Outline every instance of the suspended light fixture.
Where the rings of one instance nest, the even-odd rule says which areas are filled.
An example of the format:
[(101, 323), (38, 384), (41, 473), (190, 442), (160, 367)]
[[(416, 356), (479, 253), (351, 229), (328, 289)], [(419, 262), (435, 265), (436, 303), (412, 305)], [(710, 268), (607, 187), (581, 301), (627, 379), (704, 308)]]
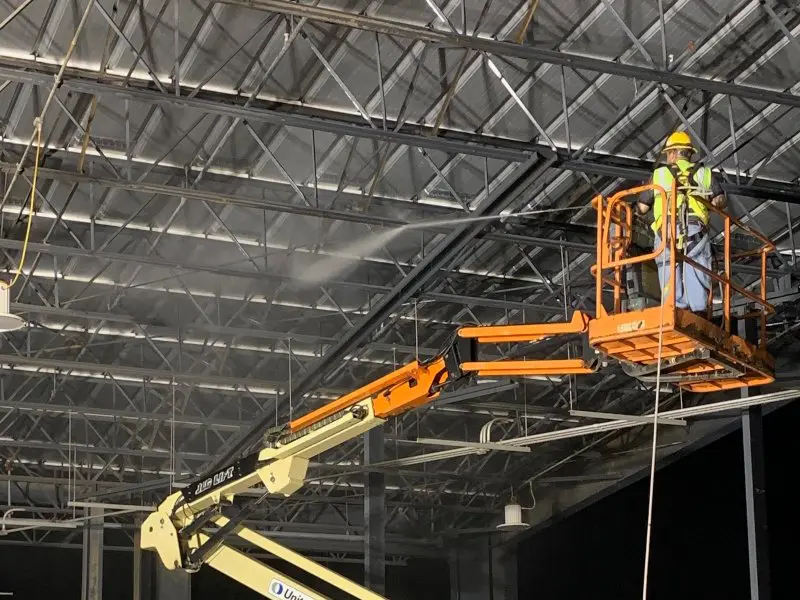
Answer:
[(504, 522), (498, 525), (497, 524), (497, 529), (508, 531), (526, 529), (530, 527), (529, 523), (523, 521), (522, 516), (522, 507), (517, 503), (515, 498), (512, 498), (509, 504), (505, 505), (504, 514)]
[(9, 332), (19, 329), (25, 325), (25, 320), (15, 314), (10, 313), (10, 289), (5, 282), (0, 282), (0, 332)]

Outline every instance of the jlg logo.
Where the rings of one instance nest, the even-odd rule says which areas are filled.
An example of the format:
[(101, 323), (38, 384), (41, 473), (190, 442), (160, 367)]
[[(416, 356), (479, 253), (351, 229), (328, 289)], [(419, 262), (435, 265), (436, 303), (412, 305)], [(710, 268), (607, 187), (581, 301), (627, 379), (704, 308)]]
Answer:
[(196, 496), (205, 492), (212, 488), (222, 484), (231, 479), (234, 475), (234, 466), (230, 466), (224, 470), (219, 472), (197, 484), (194, 494)]

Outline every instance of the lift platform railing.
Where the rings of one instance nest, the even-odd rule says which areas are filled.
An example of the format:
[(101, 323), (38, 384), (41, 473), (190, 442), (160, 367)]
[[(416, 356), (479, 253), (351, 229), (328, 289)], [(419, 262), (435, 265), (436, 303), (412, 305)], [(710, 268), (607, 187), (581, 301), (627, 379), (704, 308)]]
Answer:
[[(726, 211), (715, 206), (702, 198), (698, 198), (706, 207), (721, 218), (724, 250), (722, 275), (704, 267), (688, 257), (681, 255), (683, 261), (709, 276), (715, 281), (722, 284), (723, 328), (727, 333), (731, 333), (731, 312), (733, 291), (752, 303), (755, 309), (738, 317), (745, 319), (757, 318), (759, 322), (759, 348), (766, 348), (767, 340), (767, 332), (766, 323), (768, 316), (775, 313), (775, 309), (767, 300), (767, 256), (776, 250), (774, 243), (763, 235)], [(760, 286), (758, 295), (733, 282), (734, 260), (757, 256), (760, 260)], [(739, 229), (745, 236), (753, 238), (757, 243), (756, 248), (733, 254), (731, 249), (732, 231), (734, 227)], [(713, 284), (709, 299), (709, 314), (713, 309)]]
[[(731, 318), (732, 298), (735, 293), (755, 305), (753, 310), (738, 317), (743, 319), (758, 318), (760, 327), (759, 347), (766, 348), (766, 318), (776, 310), (767, 300), (767, 256), (777, 248), (770, 240), (723, 209), (714, 206), (703, 198), (698, 198), (709, 210), (721, 217), (724, 248), (722, 273), (706, 268), (684, 254), (677, 246), (677, 189), (674, 184), (669, 194), (662, 186), (651, 184), (621, 191), (608, 198), (596, 197), (592, 203), (597, 211), (597, 264), (591, 268), (596, 280), (597, 318), (624, 312), (622, 300), (624, 293), (624, 268), (652, 260), (658, 261), (666, 250), (669, 255), (669, 273), (666, 297), (661, 297), (666, 309), (674, 309), (678, 261), (688, 264), (707, 275), (722, 286), (722, 326), (726, 333), (731, 334)], [(667, 198), (668, 209), (661, 223), (659, 244), (652, 252), (633, 256), (627, 256), (633, 233), (633, 208), (625, 199), (648, 192)], [(734, 260), (755, 256), (759, 256), (761, 276), (759, 293), (755, 293), (733, 281)], [(753, 238), (757, 243), (755, 248), (734, 254), (731, 248), (732, 228), (738, 228), (745, 236)], [(613, 308), (610, 314), (603, 303), (603, 295), (607, 285), (611, 288), (613, 295)], [(709, 296), (709, 318), (713, 309), (713, 284)]]
[[(675, 190), (668, 196), (664, 188), (654, 183), (620, 191), (608, 198), (596, 196), (591, 203), (597, 212), (597, 263), (590, 269), (596, 280), (596, 296), (597, 318), (623, 312), (622, 298), (624, 290), (624, 268), (657, 259), (669, 248), (670, 275), (667, 288), (669, 293), (666, 298), (662, 298), (666, 308), (675, 306), (675, 261), (676, 201)], [(627, 255), (633, 235), (633, 211), (630, 203), (624, 201), (627, 197), (636, 196), (646, 192), (657, 192), (669, 198), (670, 209), (667, 213), (667, 218), (662, 218), (659, 245), (650, 253), (631, 256)], [(611, 287), (614, 300), (612, 312), (606, 310), (603, 301), (603, 292), (606, 285)], [(613, 279), (606, 276), (605, 271), (613, 271)]]

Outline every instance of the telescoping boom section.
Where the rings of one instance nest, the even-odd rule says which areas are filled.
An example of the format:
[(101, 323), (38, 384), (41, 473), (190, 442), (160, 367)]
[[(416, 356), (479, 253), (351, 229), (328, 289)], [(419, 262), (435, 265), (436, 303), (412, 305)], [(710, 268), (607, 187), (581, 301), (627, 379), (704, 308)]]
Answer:
[[(705, 270), (722, 292), (719, 299), (710, 291), (708, 315), (698, 315), (675, 307), (675, 280), (678, 261), (693, 262), (682, 254), (676, 243), (676, 191), (669, 194), (655, 186), (644, 186), (592, 201), (597, 213), (597, 261), (592, 270), (596, 281), (595, 315), (575, 311), (569, 321), (518, 325), (462, 327), (440, 354), (427, 361), (414, 361), (286, 424), (265, 432), (263, 448), (205, 476), (166, 498), (141, 526), (141, 546), (155, 551), (166, 568), (195, 571), (205, 564), (226, 574), (265, 597), (288, 600), (327, 600), (325, 596), (234, 547), (234, 538), (288, 562), (357, 599), (377, 600), (381, 597), (243, 525), (270, 495), (290, 496), (304, 484), (310, 459), (385, 423), (387, 419), (436, 400), (443, 389), (457, 382), (485, 378), (586, 375), (611, 360), (619, 362), (626, 373), (645, 381), (660, 380), (696, 392), (708, 392), (773, 382), (773, 360), (766, 350), (766, 318), (773, 310), (766, 299), (766, 261), (773, 244), (728, 214), (709, 205), (721, 220), (724, 252), (722, 269)], [(633, 215), (625, 197), (656, 189), (669, 199), (667, 217), (662, 220), (661, 245), (651, 253), (634, 252)], [(546, 360), (521, 358), (479, 361), (479, 345), (533, 343), (560, 336), (578, 337), (585, 342), (581, 355)], [(627, 283), (632, 272), (667, 252), (671, 275), (663, 298), (641, 295)], [(738, 261), (761, 261), (761, 291), (755, 293), (733, 281), (732, 273)], [(754, 321), (759, 331), (751, 340), (732, 330), (734, 298), (748, 309), (737, 316), (743, 322)], [(733, 254), (730, 241), (734, 227), (755, 240), (755, 249)], [(246, 498), (235, 502), (236, 496), (257, 489)], [(718, 299), (721, 311), (714, 312)]]

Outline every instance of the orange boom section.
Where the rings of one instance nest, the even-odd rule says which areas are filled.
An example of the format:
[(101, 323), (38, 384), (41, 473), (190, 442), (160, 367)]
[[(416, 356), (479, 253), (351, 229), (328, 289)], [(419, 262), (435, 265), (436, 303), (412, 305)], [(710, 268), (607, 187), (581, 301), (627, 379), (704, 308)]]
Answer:
[(406, 411), (436, 398), (439, 392), (437, 388), (447, 380), (445, 358), (440, 356), (427, 363), (413, 362), (400, 368), (291, 422), (290, 427), (291, 432), (296, 432), (317, 423), (370, 397), (374, 397), (373, 406), (375, 415), (384, 418)]
[[(504, 343), (537, 342), (555, 336), (575, 335), (585, 333), (588, 329), (591, 318), (580, 310), (575, 312), (570, 322), (542, 323), (515, 325), (465, 327), (458, 331), (459, 338), (475, 339), (478, 343)], [(593, 373), (596, 369), (582, 358), (567, 359), (532, 359), (516, 360), (472, 361), (462, 363), (461, 368), (464, 372), (476, 373), (479, 377), (579, 375)]]

